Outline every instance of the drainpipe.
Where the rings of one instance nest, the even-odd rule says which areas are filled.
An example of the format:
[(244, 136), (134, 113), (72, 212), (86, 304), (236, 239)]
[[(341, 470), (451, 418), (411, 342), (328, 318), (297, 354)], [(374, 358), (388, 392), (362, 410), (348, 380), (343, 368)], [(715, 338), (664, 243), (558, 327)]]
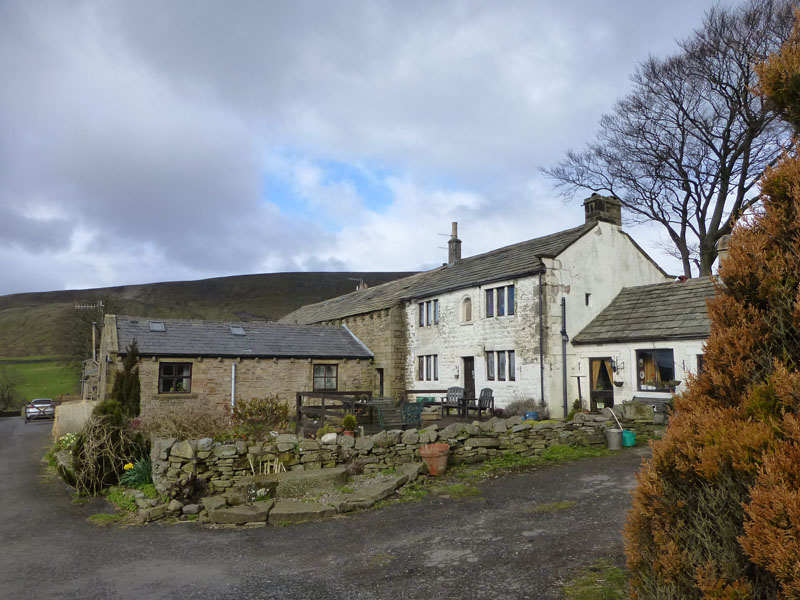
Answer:
[(563, 402), (564, 418), (568, 415), (567, 382), (567, 344), (569, 340), (566, 329), (566, 300), (563, 296), (561, 300), (562, 324), (561, 332), (562, 340), (562, 378)]
[(543, 309), (543, 283), (542, 274), (539, 273), (539, 339), (540, 378), (540, 389), (541, 399), (544, 404), (545, 400), (545, 385), (544, 380), (545, 376), (544, 357), (544, 332)]
[(231, 409), (235, 408), (235, 403), (236, 381), (236, 364), (235, 359), (232, 364), (231, 387)]

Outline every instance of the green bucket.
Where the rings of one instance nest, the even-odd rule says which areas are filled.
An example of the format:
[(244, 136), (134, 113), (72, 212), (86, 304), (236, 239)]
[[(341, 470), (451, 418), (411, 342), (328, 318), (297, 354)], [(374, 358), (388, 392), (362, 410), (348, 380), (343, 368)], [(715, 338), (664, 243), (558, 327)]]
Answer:
[(622, 446), (627, 447), (631, 447), (635, 445), (636, 441), (636, 435), (635, 431), (631, 430), (624, 430), (622, 438)]

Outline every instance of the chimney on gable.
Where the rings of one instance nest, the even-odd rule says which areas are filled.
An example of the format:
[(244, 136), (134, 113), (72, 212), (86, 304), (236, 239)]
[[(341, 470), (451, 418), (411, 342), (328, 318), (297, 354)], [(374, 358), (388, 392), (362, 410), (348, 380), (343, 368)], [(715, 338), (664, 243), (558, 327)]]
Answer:
[(448, 265), (453, 265), (461, 261), (461, 241), (457, 235), (457, 222), (452, 222), (452, 230), (451, 237), (448, 242)]
[(618, 226), (622, 226), (621, 211), (621, 203), (618, 198), (611, 196), (602, 196), (594, 192), (590, 197), (584, 200), (585, 216), (585, 222), (588, 223), (600, 221), (607, 222)]

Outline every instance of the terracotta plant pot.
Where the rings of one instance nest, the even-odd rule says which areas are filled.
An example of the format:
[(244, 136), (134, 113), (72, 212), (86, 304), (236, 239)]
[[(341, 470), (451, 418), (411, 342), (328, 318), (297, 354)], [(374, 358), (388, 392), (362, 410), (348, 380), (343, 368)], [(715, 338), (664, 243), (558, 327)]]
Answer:
[(355, 437), (355, 432), (350, 430), (344, 430), (343, 433), (343, 435), (350, 437)]
[(421, 446), (419, 450), (420, 454), (428, 469), (430, 475), (437, 476), (444, 474), (446, 471), (450, 448), (449, 444), (443, 443), (433, 443)]

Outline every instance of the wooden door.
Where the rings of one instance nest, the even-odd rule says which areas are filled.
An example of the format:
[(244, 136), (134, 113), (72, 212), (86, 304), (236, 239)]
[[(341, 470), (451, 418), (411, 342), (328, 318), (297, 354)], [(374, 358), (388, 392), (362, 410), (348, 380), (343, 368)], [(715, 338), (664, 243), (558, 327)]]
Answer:
[(593, 358), (589, 360), (590, 393), (591, 411), (599, 411), (606, 407), (613, 407), (614, 403), (614, 395), (613, 374), (610, 357), (604, 358)]
[(462, 357), (463, 364), (465, 397), (474, 399), (475, 397), (474, 357)]

